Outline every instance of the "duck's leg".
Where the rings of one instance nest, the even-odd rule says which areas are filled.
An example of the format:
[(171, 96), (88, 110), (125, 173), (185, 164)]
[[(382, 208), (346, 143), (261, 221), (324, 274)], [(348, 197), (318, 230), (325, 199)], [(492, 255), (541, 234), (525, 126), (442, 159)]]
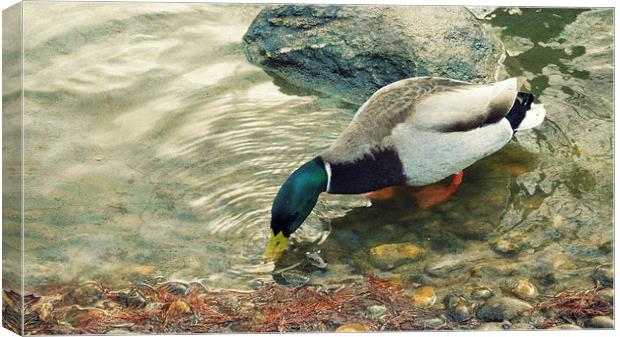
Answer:
[(365, 197), (371, 200), (386, 200), (390, 199), (394, 197), (396, 193), (396, 186), (389, 186), (389, 187), (363, 194), (364, 196)]
[(452, 182), (448, 186), (438, 185), (428, 185), (413, 193), (413, 195), (417, 202), (420, 208), (428, 208), (432, 206), (436, 205), (446, 200), (455, 192), (462, 181), (463, 171), (458, 171), (453, 177)]

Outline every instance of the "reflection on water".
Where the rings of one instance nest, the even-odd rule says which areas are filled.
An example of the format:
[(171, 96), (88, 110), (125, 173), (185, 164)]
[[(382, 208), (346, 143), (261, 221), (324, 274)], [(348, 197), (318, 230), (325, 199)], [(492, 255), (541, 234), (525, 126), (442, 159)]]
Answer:
[[(271, 278), (272, 265), (260, 265), (260, 256), (269, 236), (270, 204), (281, 183), (292, 170), (330, 144), (350, 120), (357, 107), (288, 86), (245, 61), (240, 38), (261, 7), (193, 4), (25, 3), (26, 135), (26, 288), (33, 289), (63, 281), (95, 279), (113, 284), (160, 276), (183, 280), (196, 279), (211, 287), (245, 289)], [(539, 265), (561, 254), (571, 261), (573, 268), (557, 277), (583, 285), (593, 264), (611, 261), (610, 251), (603, 248), (612, 238), (612, 10), (498, 10), (487, 16), (508, 48), (507, 72), (528, 77), (528, 84), (548, 109), (548, 121), (536, 131), (520, 134), (505, 150), (466, 169), (464, 183), (451, 200), (432, 209), (418, 210), (406, 195), (387, 203), (371, 204), (359, 196), (324, 196), (293, 241), (293, 248), (277, 265), (282, 268), (305, 259), (305, 252), (318, 250), (331, 267), (327, 272), (311, 272), (313, 282), (329, 282), (365, 272), (387, 275), (366, 264), (368, 248), (384, 243), (413, 242), (430, 250), (422, 261), (387, 272), (430, 283), (427, 271), (438, 278), (437, 265), (454, 265), (450, 272), (463, 273), (482, 264), (512, 263), (513, 275), (538, 277)], [(492, 243), (501, 238), (518, 245), (519, 254), (508, 259), (494, 252)]]

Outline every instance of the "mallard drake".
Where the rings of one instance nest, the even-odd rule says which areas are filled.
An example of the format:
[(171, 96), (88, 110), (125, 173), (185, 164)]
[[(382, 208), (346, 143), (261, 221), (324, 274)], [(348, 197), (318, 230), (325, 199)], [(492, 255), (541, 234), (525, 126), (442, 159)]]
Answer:
[[(348, 126), (330, 147), (292, 173), (282, 185), (273, 202), (271, 213), (272, 237), (262, 261), (273, 261), (280, 257), (286, 248), (289, 236), (298, 229), (310, 213), (322, 192), (334, 194), (362, 194), (398, 186), (423, 186), (438, 182), (450, 176), (455, 175), (447, 194), (453, 192), (460, 182), (463, 170), (477, 161), (499, 150), (507, 144), (516, 132), (532, 128), (542, 123), (545, 116), (544, 106), (533, 103), (534, 95), (518, 91), (524, 82), (516, 77), (490, 84), (477, 84), (436, 77), (419, 77), (401, 80), (383, 87), (373, 94), (358, 110)], [(438, 202), (431, 197), (428, 206)], [(438, 200), (448, 198), (445, 192)]]

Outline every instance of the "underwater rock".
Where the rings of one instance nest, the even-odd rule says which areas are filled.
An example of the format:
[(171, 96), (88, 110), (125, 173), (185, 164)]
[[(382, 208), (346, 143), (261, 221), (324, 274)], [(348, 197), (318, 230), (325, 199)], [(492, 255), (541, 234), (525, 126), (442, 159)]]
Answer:
[(301, 286), (306, 284), (310, 282), (310, 278), (306, 275), (299, 273), (290, 271), (292, 272), (290, 272), (286, 271), (273, 276), (279, 277), (283, 282), (285, 284), (293, 286)]
[(478, 309), (476, 316), (482, 321), (499, 321), (508, 320), (518, 316), (521, 312), (532, 309), (532, 306), (527, 302), (514, 298), (501, 296), (497, 297), (497, 296), (490, 299)]
[(511, 280), (501, 285), (502, 290), (510, 293), (521, 299), (526, 300), (530, 300), (536, 298), (539, 294), (538, 289), (529, 281), (525, 279), (520, 279), (515, 281)]
[(614, 299), (614, 289), (612, 288), (606, 288), (599, 290), (598, 293), (599, 296), (613, 305)]
[(433, 329), (436, 328), (440, 327), (444, 325), (445, 325), (445, 321), (441, 318), (436, 317), (438, 318), (434, 318), (428, 319), (423, 321), (425, 327)]
[(472, 299), (480, 299), (485, 300), (493, 296), (494, 294), (492, 290), (488, 287), (484, 286), (477, 286), (472, 290), (470, 295)]
[(477, 329), (480, 330), (486, 331), (503, 330), (503, 326), (501, 323), (497, 323), (494, 322), (490, 323), (483, 323), (479, 325)]
[(614, 323), (613, 318), (606, 316), (596, 316), (586, 322), (586, 326), (591, 328), (612, 329), (614, 328)]
[(328, 264), (324, 261), (322, 257), (319, 255), (320, 251), (316, 251), (318, 252), (306, 252), (306, 257), (307, 261), (310, 265), (315, 267), (319, 269), (327, 269)]
[(486, 82), (493, 80), (499, 62), (504, 56), (503, 46), (492, 32), (463, 7), (398, 6), (285, 5), (267, 7), (258, 14), (243, 37), (245, 53), (249, 61), (299, 87), (338, 96), (350, 102), (361, 104), (373, 93), (381, 87), (401, 79), (418, 76), (439, 76), (467, 81)]
[(573, 330), (582, 329), (580, 326), (573, 324), (561, 324), (549, 329), (552, 330)]
[(425, 249), (410, 243), (400, 243), (396, 244), (386, 244), (374, 247), (370, 249), (370, 262), (376, 267), (385, 270), (389, 270), (409, 262), (415, 261), (422, 257), (426, 251)]
[(428, 286), (417, 288), (412, 298), (413, 303), (415, 307), (422, 308), (427, 308), (431, 306), (435, 303), (437, 298), (435, 292), (433, 288)]
[(613, 287), (614, 277), (614, 267), (610, 263), (605, 265), (601, 265), (595, 268), (594, 272), (592, 274), (592, 279), (596, 282), (600, 283), (603, 287)]
[(466, 321), (473, 317), (473, 307), (463, 297), (454, 295), (448, 295), (444, 300), (446, 308), (446, 314), (452, 321), (457, 322), (461, 322)]
[(339, 326), (335, 331), (336, 332), (362, 332), (367, 331), (367, 330), (364, 325), (357, 323), (350, 323)]
[(509, 327), (510, 330), (530, 330), (535, 329), (535, 327), (528, 323), (518, 323), (514, 324), (511, 324)]
[(382, 316), (386, 313), (387, 309), (385, 306), (381, 305), (372, 305), (367, 308), (367, 311), (369, 315), (376, 318), (380, 318)]
[(184, 314), (190, 313), (191, 311), (189, 304), (182, 300), (176, 300), (163, 307), (165, 311), (163, 317), (165, 322), (169, 319), (168, 318)]

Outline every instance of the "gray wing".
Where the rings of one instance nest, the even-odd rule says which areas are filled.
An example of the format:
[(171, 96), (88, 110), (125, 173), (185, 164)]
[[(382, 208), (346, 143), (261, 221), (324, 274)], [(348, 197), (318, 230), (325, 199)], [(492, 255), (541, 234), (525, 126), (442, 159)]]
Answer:
[[(392, 146), (392, 131), (401, 123), (414, 124), (422, 128), (427, 128), (443, 132), (461, 131), (479, 126), (486, 121), (496, 121), (502, 118), (508, 113), (516, 95), (516, 80), (513, 86), (514, 96), (506, 95), (500, 99), (491, 100), (483, 94), (494, 93), (484, 89), (495, 85), (482, 85), (441, 78), (419, 77), (398, 81), (380, 89), (360, 108), (349, 125), (338, 138), (321, 156), (330, 163), (339, 163), (352, 162)], [(482, 91), (481, 94), (470, 96), (477, 91)], [(437, 106), (437, 97), (442, 103)]]

